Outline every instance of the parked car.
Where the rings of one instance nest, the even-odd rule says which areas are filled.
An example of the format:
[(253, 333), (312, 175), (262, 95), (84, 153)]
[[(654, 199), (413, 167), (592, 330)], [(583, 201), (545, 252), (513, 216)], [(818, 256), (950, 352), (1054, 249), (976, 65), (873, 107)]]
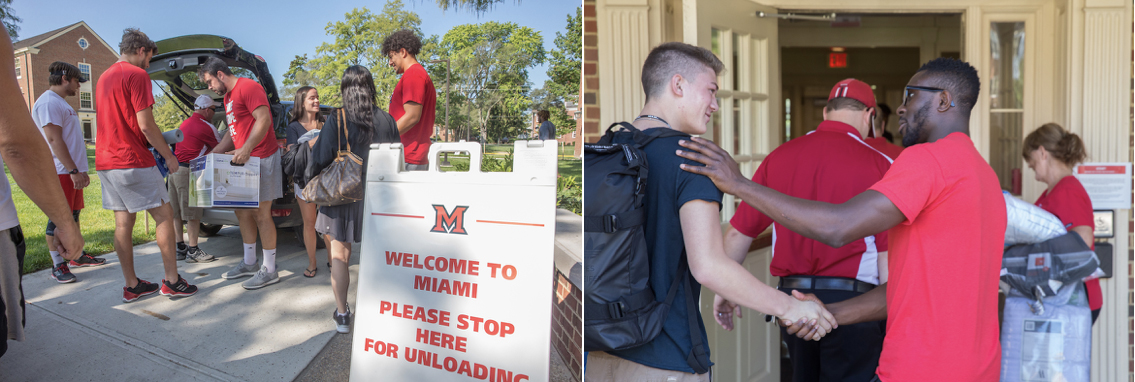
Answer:
[[(212, 97), (220, 106), (224, 98), (211, 90), (197, 77), (197, 69), (211, 56), (226, 62), (236, 76), (253, 79), (263, 86), (267, 96), (272, 117), (272, 126), (277, 144), (282, 148), (285, 143), (285, 129), (288, 123), (288, 114), (293, 106), (293, 101), (281, 101), (274, 81), (263, 58), (239, 47), (232, 39), (213, 35), (189, 35), (157, 41), (157, 51), (151, 59), (148, 71), (151, 79), (166, 84), (166, 92), (160, 96), (170, 97), (189, 114), (195, 99), (202, 94)], [(282, 197), (273, 202), (272, 215), (276, 228), (294, 228), (302, 244), (302, 217), (295, 198), (291, 180), (285, 178)], [(240, 225), (232, 208), (208, 208), (203, 211), (201, 227), (204, 235), (215, 235), (224, 225)], [(219, 107), (212, 124), (221, 127), (222, 134), (228, 134), (223, 107)], [(330, 112), (331, 107), (321, 106), (323, 116)]]

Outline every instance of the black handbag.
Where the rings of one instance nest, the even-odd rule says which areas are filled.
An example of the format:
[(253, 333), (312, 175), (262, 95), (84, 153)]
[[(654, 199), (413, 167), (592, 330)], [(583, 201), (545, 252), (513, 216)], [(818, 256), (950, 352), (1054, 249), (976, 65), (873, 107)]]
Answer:
[[(337, 126), (339, 132), (344, 133), (340, 138), (340, 148), (334, 161), (314, 177), (309, 180), (302, 193), (304, 199), (320, 206), (333, 206), (351, 203), (363, 200), (365, 189), (363, 178), (363, 160), (351, 151), (349, 139), (349, 133), (346, 128), (345, 113), (341, 107), (338, 111)], [(347, 150), (340, 150), (345, 137), (347, 145)]]

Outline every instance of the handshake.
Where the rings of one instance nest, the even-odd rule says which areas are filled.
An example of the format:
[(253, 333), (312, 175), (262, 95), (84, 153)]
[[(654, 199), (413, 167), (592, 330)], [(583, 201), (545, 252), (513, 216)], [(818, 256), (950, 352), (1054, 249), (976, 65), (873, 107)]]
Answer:
[[(792, 298), (785, 299), (790, 302), (781, 316), (776, 318), (778, 324), (784, 327), (789, 335), (795, 335), (801, 339), (817, 341), (838, 327), (837, 321), (820, 300), (814, 294), (806, 294), (793, 290), (791, 294)], [(734, 314), (739, 318), (742, 316), (740, 306), (724, 298), (720, 295), (716, 295), (714, 301), (715, 321), (723, 328), (728, 331), (732, 331)]]

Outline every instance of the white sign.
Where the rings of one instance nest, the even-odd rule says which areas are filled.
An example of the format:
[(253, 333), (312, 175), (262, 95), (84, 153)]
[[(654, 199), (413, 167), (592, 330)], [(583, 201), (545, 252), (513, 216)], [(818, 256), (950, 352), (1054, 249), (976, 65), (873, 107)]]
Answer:
[(189, 207), (249, 207), (254, 208), (259, 206), (260, 170), (258, 157), (250, 157), (244, 165), (238, 166), (231, 165), (232, 155), (214, 153), (194, 159), (190, 162), (192, 187), (189, 188)]
[(1089, 195), (1094, 210), (1132, 209), (1132, 163), (1118, 162), (1120, 163), (1084, 163), (1072, 169), (1075, 177), (1080, 181)]
[[(400, 144), (373, 145), (369, 157), (356, 312), (353, 330), (351, 381), (548, 381), (549, 367), (553, 258), (555, 225), (556, 145), (538, 141), (515, 141), (513, 173), (481, 173), (481, 145), (474, 143), (434, 143), (430, 149), (430, 171), (402, 172), (402, 148)], [(439, 152), (466, 151), (471, 157), (470, 172), (439, 172)]]

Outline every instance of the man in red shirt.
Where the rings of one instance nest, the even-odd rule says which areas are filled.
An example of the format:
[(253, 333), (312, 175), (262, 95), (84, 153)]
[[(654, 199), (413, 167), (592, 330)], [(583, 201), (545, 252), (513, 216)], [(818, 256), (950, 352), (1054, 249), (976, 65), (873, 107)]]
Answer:
[(887, 122), (891, 114), (891, 109), (887, 104), (879, 103), (877, 108), (878, 114), (874, 121), (874, 127), (871, 135), (864, 139), (867, 144), (894, 160), (901, 154), (903, 147), (893, 144), (890, 133), (886, 131)]
[[(175, 155), (179, 164), (176, 171), (169, 173), (168, 190), (173, 213), (178, 261), (185, 259), (189, 262), (211, 262), (216, 258), (206, 253), (198, 247), (198, 238), (203, 208), (189, 207), (189, 191), (192, 186), (190, 164), (192, 160), (208, 153), (219, 143), (212, 124), (215, 113), (213, 98), (201, 94), (195, 101), (193, 114), (179, 125), (185, 139), (176, 144)], [(182, 222), (187, 222), (188, 238), (188, 246), (183, 238)]]
[[(681, 165), (684, 170), (709, 176), (721, 190), (738, 196), (765, 215), (794, 232), (837, 248), (861, 238), (890, 229), (889, 282), (860, 296), (828, 306), (840, 326), (872, 320), (887, 319), (887, 333), (875, 378), (882, 381), (995, 381), (999, 380), (1000, 350), (997, 310), (997, 289), (1006, 220), (1004, 201), (996, 175), (976, 150), (968, 135), (970, 114), (979, 92), (980, 81), (974, 68), (962, 61), (940, 58), (926, 63), (909, 81), (898, 114), (906, 148), (883, 178), (868, 190), (843, 203), (833, 204), (794, 198), (745, 179), (728, 153), (708, 141), (696, 137), (681, 144), (692, 151), (678, 150), (678, 156), (704, 163), (706, 167)], [(788, 333), (808, 332), (796, 325)]]
[[(160, 290), (163, 295), (184, 296), (195, 294), (198, 287), (189, 284), (178, 275), (172, 215), (164, 180), (147, 145), (154, 147), (169, 165), (177, 162), (154, 120), (152, 109), (154, 103), (150, 78), (145, 70), (157, 48), (155, 43), (142, 32), (132, 28), (125, 30), (120, 47), (120, 60), (108, 68), (100, 77), (95, 94), (98, 129), (96, 139), (96, 169), (102, 186), (103, 208), (114, 211), (116, 221), (114, 248), (119, 258), (126, 283), (123, 300), (129, 302)], [(161, 286), (137, 278), (134, 268), (132, 233), (138, 211), (148, 211), (156, 222), (156, 239), (162, 255), (165, 277)]]
[[(825, 119), (813, 132), (787, 142), (770, 153), (761, 163), (751, 181), (794, 197), (831, 203), (842, 203), (863, 192), (880, 180), (890, 167), (891, 160), (862, 141), (870, 129), (876, 106), (875, 97), (870, 85), (855, 79), (846, 79), (833, 86), (823, 113)], [(770, 267), (771, 274), (780, 278), (779, 289), (787, 294), (792, 290), (816, 294), (825, 304), (842, 301), (869, 291), (886, 280), (887, 231), (860, 239), (836, 249), (791, 231), (743, 202), (731, 220), (731, 226), (725, 235), (724, 247), (728, 256), (739, 263), (743, 262), (754, 238), (773, 225), (773, 255)], [(883, 327), (878, 321), (849, 325), (842, 325), (817, 342), (785, 336), (793, 368), (793, 381), (867, 381), (874, 376), (883, 343)], [(730, 324), (735, 305), (715, 296), (717, 320)]]
[[(233, 157), (232, 162), (239, 165), (246, 163), (252, 155), (260, 159), (259, 205), (257, 209), (235, 209), (239, 221), (244, 249), (244, 260), (236, 265), (234, 269), (222, 274), (222, 278), (231, 279), (247, 276), (254, 276), (241, 285), (247, 290), (258, 289), (279, 282), (276, 266), (276, 230), (271, 214), (272, 201), (283, 196), (282, 170), (279, 149), (272, 126), (272, 118), (266, 94), (262, 86), (254, 80), (234, 76), (227, 64), (212, 56), (198, 70), (199, 77), (208, 85), (209, 89), (224, 97), (223, 101), (229, 132), (213, 151), (231, 153)], [(258, 232), (261, 238), (264, 258), (263, 266), (258, 268), (255, 250)]]
[(404, 155), (407, 171), (423, 171), (428, 169), (430, 139), (434, 125), (435, 118), (436, 90), (429, 75), (416, 59), (422, 45), (420, 38), (410, 30), (401, 30), (390, 35), (383, 41), (382, 52), (389, 57), (389, 64), (402, 76), (395, 88), (390, 101), (389, 112), (396, 120), (397, 127), (404, 147)]

